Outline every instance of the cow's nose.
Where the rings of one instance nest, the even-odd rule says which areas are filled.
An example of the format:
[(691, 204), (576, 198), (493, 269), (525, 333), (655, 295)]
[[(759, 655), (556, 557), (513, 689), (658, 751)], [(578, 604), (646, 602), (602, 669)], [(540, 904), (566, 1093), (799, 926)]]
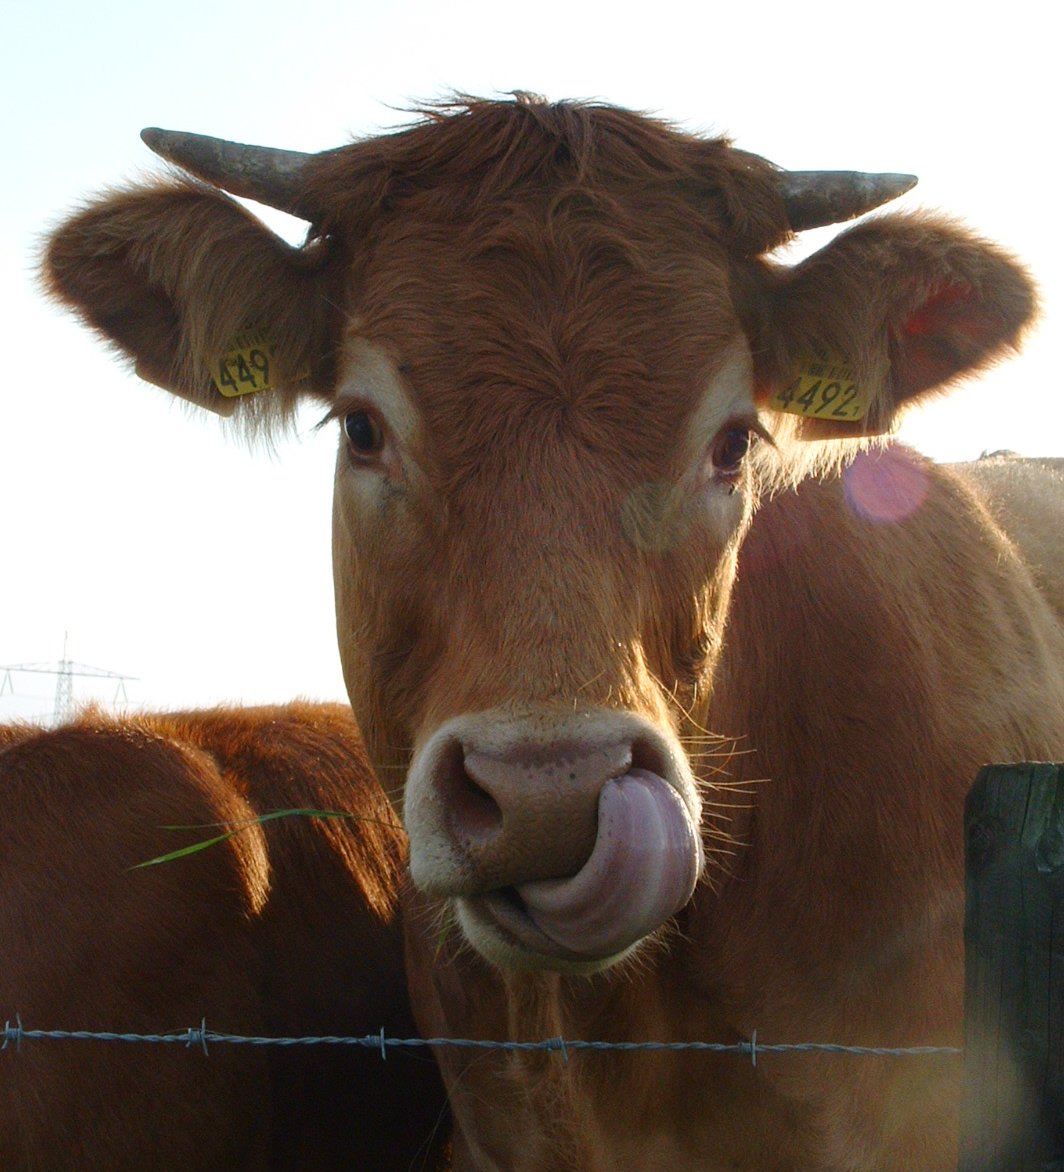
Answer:
[(625, 774), (632, 766), (632, 745), (627, 739), (601, 746), (570, 742), (550, 745), (518, 746), (499, 752), (454, 738), (438, 756), (431, 782), (443, 814), (445, 832), (469, 868), (470, 894), (539, 879), (567, 877), (580, 871), (593, 850), (598, 832), (598, 802), (604, 783)]

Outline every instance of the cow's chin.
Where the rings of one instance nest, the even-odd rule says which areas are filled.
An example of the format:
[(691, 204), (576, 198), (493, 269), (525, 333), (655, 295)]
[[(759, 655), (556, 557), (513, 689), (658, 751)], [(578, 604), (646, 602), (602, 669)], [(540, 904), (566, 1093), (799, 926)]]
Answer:
[(467, 942), (495, 968), (510, 971), (552, 971), (574, 975), (592, 975), (609, 968), (629, 955), (639, 944), (638, 940), (617, 952), (599, 956), (573, 951), (558, 944), (537, 927), (515, 888), (506, 888), (480, 896), (455, 898), (453, 905), (459, 926)]

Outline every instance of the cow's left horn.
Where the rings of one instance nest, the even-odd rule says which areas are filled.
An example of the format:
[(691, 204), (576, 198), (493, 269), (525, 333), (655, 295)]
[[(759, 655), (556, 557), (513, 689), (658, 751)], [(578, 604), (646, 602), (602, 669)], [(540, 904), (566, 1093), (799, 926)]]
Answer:
[(311, 221), (314, 210), (306, 202), (304, 194), (304, 178), (307, 165), (314, 155), (302, 152), (242, 144), (198, 134), (148, 128), (141, 131), (141, 138), (152, 151), (208, 183), (235, 195), (248, 198)]
[(847, 221), (875, 208), (905, 193), (917, 183), (917, 177), (909, 174), (871, 173), (843, 171), (782, 171), (777, 174), (791, 229), (799, 231)]

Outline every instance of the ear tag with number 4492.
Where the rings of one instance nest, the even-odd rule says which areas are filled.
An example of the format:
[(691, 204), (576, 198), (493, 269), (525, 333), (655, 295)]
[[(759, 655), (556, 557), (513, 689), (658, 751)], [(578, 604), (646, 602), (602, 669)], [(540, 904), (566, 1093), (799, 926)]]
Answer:
[(234, 340), (232, 349), (219, 359), (211, 373), (215, 387), (225, 397), (232, 398), (248, 394), (272, 390), (271, 375), (271, 364), (273, 356), (273, 345), (258, 338), (242, 337)]
[(817, 345), (798, 364), (794, 376), (789, 384), (779, 389), (770, 399), (768, 405), (776, 410), (788, 413), (840, 422), (857, 422), (865, 417), (869, 408), (868, 393), (857, 384), (851, 364), (843, 357)]

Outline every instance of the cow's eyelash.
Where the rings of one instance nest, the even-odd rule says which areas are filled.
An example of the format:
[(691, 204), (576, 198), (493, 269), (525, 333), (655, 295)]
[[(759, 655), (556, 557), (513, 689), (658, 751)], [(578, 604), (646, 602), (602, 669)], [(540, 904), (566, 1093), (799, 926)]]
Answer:
[(733, 421), (733, 425), (747, 428), (750, 432), (772, 448), (776, 449), (777, 445), (772, 433), (762, 424), (756, 416), (743, 416)]
[(313, 427), (313, 431), (318, 432), (331, 424), (339, 418), (346, 411), (341, 411), (339, 405), (334, 405), (325, 415), (321, 417)]
[(314, 425), (313, 430), (317, 432), (355, 411), (361, 410), (372, 411), (377, 414), (376, 409), (370, 404), (363, 400), (350, 398), (346, 398), (337, 401), (318, 422)]

